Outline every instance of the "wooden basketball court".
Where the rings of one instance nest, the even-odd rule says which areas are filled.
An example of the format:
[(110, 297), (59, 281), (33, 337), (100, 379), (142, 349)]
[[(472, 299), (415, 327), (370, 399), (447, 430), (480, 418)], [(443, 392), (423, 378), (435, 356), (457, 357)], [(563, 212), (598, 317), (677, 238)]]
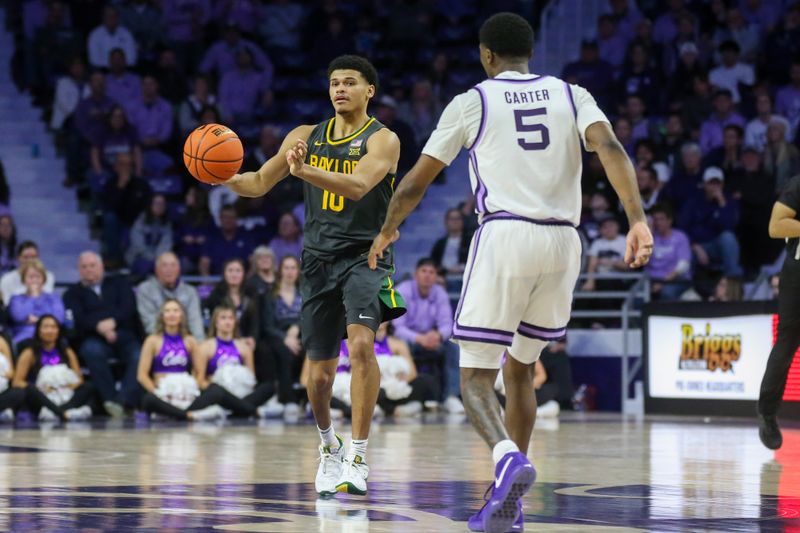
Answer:
[[(279, 421), (209, 424), (134, 423), (104, 422), (23, 428), (0, 427), (0, 529), (6, 531), (98, 530), (308, 532), (434, 532), (467, 531), (466, 520), (480, 505), (492, 473), (490, 453), (465, 420), (428, 415), (422, 420), (375, 423), (367, 459), (372, 467), (368, 497), (340, 496), (327, 500), (317, 499), (312, 483), (317, 467), (317, 436), (311, 423), (286, 424)], [(541, 420), (535, 431), (531, 454), (540, 476), (525, 501), (526, 531), (800, 531), (800, 425), (785, 428), (783, 449), (774, 454), (761, 446), (752, 420), (660, 417), (626, 418), (613, 414), (565, 413), (559, 421)], [(350, 428), (339, 424), (339, 432), (346, 434)]]

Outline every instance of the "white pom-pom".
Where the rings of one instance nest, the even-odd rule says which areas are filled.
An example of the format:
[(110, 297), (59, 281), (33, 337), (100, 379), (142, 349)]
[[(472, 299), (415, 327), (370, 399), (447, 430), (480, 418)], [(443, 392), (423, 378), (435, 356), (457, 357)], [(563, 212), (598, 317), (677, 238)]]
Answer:
[(224, 388), (239, 398), (243, 398), (252, 392), (256, 384), (256, 380), (254, 375), (246, 366), (239, 364), (227, 364), (217, 369), (213, 376), (212, 382), (217, 384)]
[(186, 409), (201, 394), (196, 380), (188, 373), (182, 372), (168, 374), (161, 379), (158, 386), (154, 392), (156, 396), (180, 409)]
[(333, 396), (348, 405), (351, 405), (350, 389), (351, 383), (351, 374), (348, 372), (338, 372), (335, 377), (332, 389)]

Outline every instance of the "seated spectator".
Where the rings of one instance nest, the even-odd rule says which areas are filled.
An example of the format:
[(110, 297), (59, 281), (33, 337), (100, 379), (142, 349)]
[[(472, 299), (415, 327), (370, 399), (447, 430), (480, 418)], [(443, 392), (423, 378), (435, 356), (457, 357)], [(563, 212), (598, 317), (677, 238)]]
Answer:
[(123, 107), (115, 105), (109, 113), (105, 127), (98, 133), (93, 142), (91, 150), (91, 163), (94, 174), (99, 177), (108, 174), (115, 164), (116, 156), (121, 153), (128, 154), (133, 158), (135, 174), (141, 176), (143, 169), (143, 161), (142, 150), (139, 136), (135, 127), (128, 121), (126, 113)]
[(622, 73), (620, 80), (621, 95), (633, 96), (640, 95), (646, 108), (655, 109), (660, 108), (662, 87), (659, 72), (653, 66), (648, 54), (647, 48), (642, 44), (635, 43), (630, 46), (628, 53), (628, 60)]
[(600, 222), (599, 230), (600, 234), (591, 244), (587, 253), (589, 260), (587, 271), (588, 276), (582, 287), (583, 291), (594, 291), (597, 287), (609, 286), (608, 280), (601, 280), (599, 285), (592, 274), (598, 273), (603, 274), (607, 273), (629, 271), (628, 265), (624, 261), (626, 246), (626, 238), (620, 234), (620, 223), (614, 216), (609, 216)]
[[(63, 335), (60, 322), (51, 315), (45, 314), (38, 318), (33, 329), (32, 341), (29, 346), (23, 349), (18, 358), (13, 380), (13, 387), (25, 390), (25, 400), (28, 406), (40, 420), (73, 420), (90, 418), (92, 412), (89, 405), (95, 393), (91, 385), (84, 382), (78, 359), (75, 353), (68, 345)], [(69, 385), (58, 379), (59, 387), (53, 391), (54, 382), (39, 375), (59, 365), (66, 367), (70, 372), (65, 372), (68, 376)], [(55, 392), (58, 397), (56, 402), (51, 398)], [(54, 379), (53, 371), (48, 371)]]
[(200, 340), (204, 339), (204, 331), (200, 300), (196, 289), (180, 279), (181, 270), (179, 260), (173, 252), (165, 252), (157, 258), (155, 266), (155, 275), (138, 285), (136, 293), (137, 310), (146, 334), (152, 334), (155, 330), (159, 309), (167, 298), (172, 298), (181, 303), (187, 315), (188, 328), (193, 337)]
[(72, 126), (68, 132), (67, 138), (66, 157), (67, 177), (63, 183), (64, 186), (70, 186), (84, 181), (84, 173), (90, 162), (89, 154), (90, 148), (102, 132), (108, 122), (108, 116), (115, 104), (106, 94), (105, 77), (100, 71), (91, 74), (89, 84), (91, 92), (90, 96), (80, 101), (74, 112)]
[(220, 210), (220, 227), (212, 231), (206, 241), (202, 256), (199, 261), (198, 268), (201, 275), (207, 276), (213, 274), (220, 274), (224, 261), (231, 258), (238, 258), (246, 262), (255, 247), (253, 240), (249, 234), (238, 228), (238, 219), (235, 207), (227, 205)]
[(65, 316), (64, 308), (61, 298), (57, 295), (45, 290), (44, 284), (47, 273), (42, 262), (37, 259), (25, 262), (21, 269), (21, 277), (26, 289), (25, 294), (17, 294), (11, 297), (9, 305), (9, 316), (11, 323), (11, 330), (14, 345), (19, 346), (21, 342), (31, 338), (34, 333), (35, 326), (41, 316), (52, 315), (62, 324)]
[(720, 46), (720, 52), (724, 42), (735, 42), (739, 48), (744, 62), (752, 64), (756, 62), (760, 41), (760, 28), (755, 24), (749, 24), (742, 15), (741, 11), (735, 7), (731, 7), (726, 14), (724, 28), (718, 27), (714, 34), (714, 42)]
[(235, 310), (241, 340), (247, 344), (251, 350), (255, 348), (256, 339), (259, 333), (258, 302), (257, 297), (245, 290), (244, 284), (245, 274), (245, 263), (240, 259), (234, 258), (226, 261), (223, 265), (221, 279), (203, 303), (204, 315), (210, 317), (216, 308), (222, 306), (229, 307)]
[(669, 10), (659, 15), (655, 20), (653, 34), (655, 41), (666, 45), (674, 39), (678, 31), (678, 21), (686, 12), (684, 5), (684, 0), (669, 0), (668, 5)]
[(743, 117), (734, 110), (731, 90), (725, 89), (721, 89), (716, 92), (713, 98), (714, 114), (702, 124), (700, 135), (700, 145), (703, 153), (707, 153), (723, 144), (723, 130), (726, 126), (734, 124), (743, 129), (745, 126), (745, 121)]
[(65, 3), (59, 2), (50, 2), (45, 25), (36, 31), (33, 45), (36, 51), (35, 74), (33, 95), (43, 97), (47, 101), (51, 95), (50, 91), (59, 75), (67, 70), (70, 61), (73, 57), (80, 56), (85, 46), (83, 36), (67, 22)]
[(676, 169), (680, 168), (680, 149), (687, 140), (685, 128), (680, 114), (676, 112), (672, 112), (667, 117), (665, 125), (665, 132), (661, 144), (661, 153), (670, 169), (670, 177)]
[(156, 47), (162, 42), (161, 12), (147, 0), (133, 0), (120, 7), (120, 18), (122, 26), (128, 29), (136, 41), (141, 58), (147, 62), (151, 62), (155, 56)]
[[(378, 101), (375, 110), (375, 117), (383, 124), (397, 135), (400, 142), (403, 147), (398, 164), (398, 175), (404, 175), (412, 167), (416, 160), (413, 154), (417, 153), (416, 142), (414, 131), (410, 125), (397, 117), (397, 113), (398, 105), (396, 100), (388, 95), (383, 95)], [(297, 180), (283, 180), (290, 182)]]
[(597, 34), (597, 39), (599, 54), (603, 58), (610, 63), (614, 70), (615, 75), (619, 73), (625, 59), (627, 44), (626, 39), (618, 32), (614, 18), (609, 15), (601, 15), (598, 19), (596, 36)]
[(731, 93), (734, 104), (739, 104), (742, 99), (739, 88), (741, 86), (752, 87), (755, 82), (755, 72), (752, 66), (739, 61), (740, 57), (740, 45), (735, 41), (730, 40), (722, 43), (719, 47), (719, 51), (721, 59), (721, 64), (717, 67), (711, 70), (709, 77), (710, 82), (719, 89), (723, 89), (727, 90)]
[[(18, 245), (17, 256), (17, 268), (3, 275), (0, 279), (0, 294), (2, 292), (3, 304), (7, 306), (14, 295), (26, 293), (27, 289), (21, 278), (22, 268), (28, 263), (39, 260), (39, 255), (38, 246), (33, 241), (24, 241)], [(51, 271), (47, 271), (43, 288), (43, 292), (50, 293), (54, 291), (55, 285), (55, 278)]]
[(614, 132), (617, 138), (622, 145), (629, 157), (634, 158), (634, 148), (636, 139), (633, 138), (631, 121), (626, 116), (619, 116), (613, 125)]
[(643, 207), (645, 212), (649, 212), (652, 207), (658, 202), (659, 198), (660, 186), (655, 169), (651, 166), (637, 166), (636, 171), (637, 181), (640, 195), (641, 195)]
[[(261, 129), (258, 144), (246, 157), (242, 168), (255, 169), (260, 169), (266, 161), (277, 153), (283, 140), (280, 130), (277, 126), (266, 124)], [(265, 197), (277, 213), (283, 213), (291, 210), (296, 204), (303, 202), (303, 184), (301, 180), (284, 179), (272, 188), (269, 195)], [(236, 200), (232, 200), (225, 203), (236, 203), (237, 208), (243, 207), (242, 202), (246, 200), (251, 202), (255, 199), (240, 197)], [(259, 206), (263, 215), (264, 206)], [(256, 211), (255, 215), (260, 214)]]
[[(80, 281), (67, 289), (63, 296), (64, 305), (74, 320), (74, 345), (78, 347), (79, 356), (89, 369), (94, 386), (98, 392), (106, 411), (113, 417), (124, 417), (124, 408), (133, 409), (139, 406), (141, 393), (136, 376), (141, 345), (139, 334), (140, 326), (136, 308), (135, 295), (125, 276), (106, 276), (100, 255), (87, 250), (79, 256), (78, 267)], [(120, 391), (116, 387), (116, 380), (109, 364), (114, 358), (125, 366)]]
[(585, 234), (588, 241), (592, 241), (598, 238), (600, 233), (599, 230), (600, 223), (607, 218), (613, 216), (611, 209), (611, 203), (607, 195), (600, 191), (595, 191), (591, 196), (589, 202), (589, 209), (582, 216), (580, 227)]
[[(196, 376), (201, 389), (207, 389), (213, 382), (224, 390), (227, 405), (231, 405), (234, 415), (243, 416), (255, 416), (258, 410), (274, 393), (274, 386), (270, 383), (256, 384), (255, 379), (255, 371), (252, 345), (237, 336), (236, 309), (223, 305), (214, 308), (211, 318), (208, 338), (198, 345)], [(235, 374), (220, 370), (231, 365), (241, 367), (249, 372)]]
[[(384, 414), (391, 416), (406, 417), (421, 414), (425, 401), (437, 401), (441, 393), (439, 385), (433, 376), (418, 373), (408, 343), (388, 333), (391, 327), (388, 322), (383, 322), (375, 333), (374, 347), (375, 353), (381, 372), (381, 383), (377, 404)], [(341, 340), (336, 379), (341, 379), (341, 375), (350, 373), (349, 350), (347, 340)], [(340, 396), (337, 392), (344, 392), (344, 397), (349, 398), (349, 379), (340, 385), (334, 384), (334, 397)]]
[(225, 417), (220, 405), (227, 400), (224, 389), (215, 384), (209, 384), (201, 391), (201, 384), (191, 372), (193, 360), (198, 360), (198, 341), (188, 332), (186, 314), (179, 301), (168, 297), (158, 310), (153, 332), (145, 339), (139, 359), (137, 378), (145, 393), (142, 399), (142, 409), (151, 415), (154, 413), (179, 420), (205, 420)]
[(678, 98), (672, 105), (673, 109), (681, 110), (682, 114), (682, 119), (691, 137), (695, 139), (704, 124), (714, 111), (712, 87), (708, 79), (707, 75), (703, 73), (695, 75), (692, 82), (692, 94), (684, 98)]
[(250, 267), (245, 285), (245, 289), (252, 294), (257, 294), (260, 296), (271, 295), (276, 279), (276, 270), (277, 259), (274, 252), (268, 246), (260, 245), (254, 251), (250, 260)]
[(664, 301), (678, 300), (683, 293), (691, 287), (691, 269), (692, 253), (688, 237), (683, 231), (673, 228), (674, 217), (672, 209), (666, 204), (658, 204), (650, 210), (654, 240), (654, 248), (652, 258), (645, 268), (652, 281), (651, 287), (653, 295), (658, 299)]
[(122, 266), (123, 256), (123, 243), (128, 241), (130, 231), (134, 223), (149, 205), (152, 192), (148, 183), (134, 174), (134, 164), (132, 155), (128, 153), (120, 153), (115, 156), (114, 169), (114, 174), (105, 182), (101, 198), (97, 200), (102, 202), (103, 214), (102, 229), (104, 254), (109, 265), (117, 267)]
[(744, 131), (739, 125), (732, 124), (727, 126), (723, 130), (723, 145), (709, 152), (705, 157), (703, 163), (705, 167), (714, 166), (721, 168), (728, 177), (741, 170), (741, 153)]
[(169, 48), (162, 49), (158, 56), (158, 62), (155, 72), (155, 76), (162, 95), (173, 107), (179, 105), (186, 97), (189, 91), (186, 82), (186, 74), (182, 66), (178, 64), (175, 51)]
[(768, 92), (764, 91), (758, 94), (756, 98), (756, 104), (757, 116), (748, 122), (745, 131), (745, 144), (754, 148), (761, 152), (763, 151), (767, 144), (767, 130), (770, 122), (774, 120), (784, 122), (785, 124), (785, 140), (791, 143), (791, 135), (789, 122), (785, 118), (773, 113), (773, 109), (772, 100)]
[(206, 239), (215, 226), (208, 209), (208, 195), (205, 189), (198, 186), (192, 186), (186, 191), (184, 204), (177, 220), (174, 225), (175, 229), (175, 251), (180, 256), (184, 270), (188, 273), (196, 273), (199, 261), (205, 246)]
[(655, 143), (649, 139), (641, 139), (636, 143), (635, 154), (635, 163), (636, 167), (651, 167), (655, 173), (657, 180), (660, 184), (666, 183), (670, 180), (672, 172), (668, 164), (662, 161), (657, 160), (656, 155), (657, 148)]
[(278, 392), (277, 401), (267, 413), (272, 416), (281, 415), (291, 418), (300, 413), (294, 386), (299, 378), (305, 357), (300, 335), (300, 316), (302, 304), (299, 288), (300, 267), (299, 260), (292, 256), (285, 256), (279, 264), (272, 293), (262, 300), (261, 317), (262, 325), (256, 365), (258, 381), (278, 382)]
[(264, 7), (260, 15), (259, 37), (269, 50), (275, 49), (288, 50), (297, 49), (300, 43), (301, 31), (304, 25), (305, 13), (304, 6), (299, 3), (289, 2), (278, 2)]
[[(219, 103), (216, 96), (211, 89), (211, 83), (208, 77), (204, 75), (197, 75), (194, 80), (192, 93), (180, 104), (178, 115), (178, 122), (180, 130), (183, 135), (187, 135), (203, 123), (201, 120), (201, 113), (207, 107), (218, 107)], [(245, 167), (246, 168), (256, 168), (254, 167)]]
[(772, 119), (767, 130), (767, 143), (764, 152), (764, 170), (775, 179), (776, 189), (780, 192), (792, 177), (800, 173), (800, 149), (786, 141), (785, 128), (785, 121)]
[(728, 302), (743, 301), (743, 287), (741, 278), (721, 276), (715, 287), (714, 292), (709, 298), (709, 301), (722, 302)]
[(140, 99), (130, 104), (130, 121), (136, 127), (142, 147), (147, 151), (168, 149), (167, 143), (172, 135), (173, 121), (172, 108), (168, 102), (160, 96), (158, 83), (155, 77), (151, 75), (145, 75), (142, 80), (142, 95)]
[(4, 337), (0, 336), (0, 422), (13, 422), (16, 410), (18, 409), (25, 399), (25, 389), (13, 387), (14, 368), (13, 353), (10, 347)]
[(17, 245), (17, 231), (13, 219), (10, 215), (0, 215), (0, 276), (17, 268), (17, 259), (15, 254)]
[(669, 93), (671, 101), (679, 101), (690, 96), (694, 93), (695, 76), (704, 76), (706, 72), (705, 65), (701, 62), (697, 45), (693, 42), (685, 42), (678, 48), (678, 63), (674, 73), (670, 76), (668, 84), (669, 88)]
[[(221, 226), (220, 214), (224, 206), (232, 206), (234, 207), (239, 198), (237, 194), (227, 187), (213, 187), (208, 194), (208, 208), (214, 222), (217, 227)], [(238, 226), (238, 210), (237, 213), (236, 211)]]
[(411, 95), (408, 101), (400, 104), (397, 116), (410, 125), (415, 133), (415, 142), (419, 147), (425, 143), (435, 127), (443, 106), (435, 97), (431, 82), (426, 79), (420, 79), (413, 83)]
[(644, 139), (657, 139), (659, 135), (658, 131), (658, 127), (651, 119), (647, 118), (647, 111), (644, 100), (641, 95), (636, 94), (628, 96), (625, 113), (630, 122), (632, 129), (632, 140), (636, 141)]
[(199, 67), (200, 71), (220, 78), (225, 74), (237, 68), (237, 53), (244, 49), (250, 53), (254, 69), (264, 74), (267, 79), (271, 79), (273, 74), (273, 65), (267, 56), (255, 42), (242, 38), (240, 30), (236, 24), (225, 24), (223, 32), (223, 38), (212, 44), (205, 54)]
[(260, 105), (268, 99), (270, 94), (271, 80), (254, 67), (252, 55), (247, 49), (239, 49), (236, 54), (236, 68), (228, 71), (222, 75), (219, 86), (219, 96), (225, 122), (235, 128), (242, 127), (252, 127), (256, 119), (256, 112)]
[(685, 204), (699, 189), (702, 176), (702, 152), (700, 148), (696, 143), (690, 142), (683, 145), (681, 149), (681, 165), (673, 174), (670, 180), (663, 189), (662, 198), (669, 200), (672, 205), (680, 206)]
[(88, 55), (90, 64), (96, 68), (108, 67), (109, 53), (116, 48), (120, 48), (125, 52), (125, 56), (131, 65), (137, 65), (137, 44), (129, 30), (119, 24), (119, 14), (115, 6), (109, 6), (104, 7), (103, 18), (103, 23), (91, 32), (88, 39)]
[(119, 48), (115, 48), (110, 52), (109, 61), (109, 71), (106, 77), (106, 91), (109, 97), (119, 105), (124, 107), (129, 112), (130, 106), (141, 98), (141, 93), (142, 85), (140, 76), (128, 70), (128, 64), (126, 60), (125, 52)]
[(460, 274), (464, 272), (470, 245), (470, 236), (464, 232), (464, 218), (460, 210), (456, 208), (447, 209), (445, 217), (445, 227), (447, 234), (436, 241), (430, 255), (436, 266), (447, 274)]
[(50, 120), (50, 128), (54, 131), (60, 131), (68, 120), (72, 119), (74, 113), (80, 101), (86, 98), (91, 94), (89, 85), (86, 79), (86, 65), (82, 58), (77, 57), (70, 62), (68, 74), (60, 77), (57, 82), (52, 107), (52, 114)]
[(721, 268), (725, 276), (741, 278), (740, 249), (738, 240), (734, 232), (739, 220), (739, 208), (738, 201), (723, 191), (724, 173), (718, 167), (710, 167), (703, 173), (703, 191), (698, 191), (683, 207), (679, 226), (690, 238), (694, 255), (698, 264), (704, 267)]
[(270, 241), (269, 246), (274, 252), (279, 261), (288, 256), (300, 257), (303, 249), (303, 236), (301, 228), (298, 222), (291, 213), (285, 213), (279, 218), (278, 232), (277, 236)]
[(448, 412), (461, 414), (465, 411), (460, 400), (459, 350), (458, 346), (448, 340), (452, 336), (453, 314), (447, 293), (444, 288), (436, 284), (436, 265), (431, 258), (423, 258), (418, 261), (413, 279), (401, 283), (395, 288), (403, 297), (406, 303), (407, 313), (393, 322), (397, 336), (410, 344), (414, 358), (418, 364), (430, 364), (441, 365), (444, 371), (444, 407)]
[(570, 83), (576, 84), (586, 88), (592, 94), (596, 96), (603, 109), (609, 105), (609, 90), (614, 81), (612, 67), (606, 60), (602, 59), (598, 51), (597, 41), (587, 40), (582, 40), (579, 59), (566, 65), (562, 70), (561, 78)]
[(162, 194), (152, 196), (148, 209), (137, 218), (130, 231), (129, 244), (125, 254), (126, 261), (134, 274), (143, 275), (152, 270), (157, 257), (164, 253), (172, 250), (173, 242), (173, 227), (166, 214), (166, 199)]

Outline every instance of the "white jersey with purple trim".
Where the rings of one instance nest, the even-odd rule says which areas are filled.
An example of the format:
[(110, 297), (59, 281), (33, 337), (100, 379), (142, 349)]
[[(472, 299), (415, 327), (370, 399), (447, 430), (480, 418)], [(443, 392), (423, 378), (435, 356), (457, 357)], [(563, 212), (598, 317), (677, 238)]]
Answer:
[(586, 130), (592, 123), (609, 121), (587, 90), (554, 77), (506, 71), (455, 97), (443, 112), (436, 128), (422, 152), (449, 165), (462, 148), (468, 148), (471, 185), (476, 197), (476, 209), (481, 216), (497, 213), (501, 216), (505, 213), (538, 221), (554, 221), (578, 225), (581, 205), (580, 183), (582, 168), (580, 144)]

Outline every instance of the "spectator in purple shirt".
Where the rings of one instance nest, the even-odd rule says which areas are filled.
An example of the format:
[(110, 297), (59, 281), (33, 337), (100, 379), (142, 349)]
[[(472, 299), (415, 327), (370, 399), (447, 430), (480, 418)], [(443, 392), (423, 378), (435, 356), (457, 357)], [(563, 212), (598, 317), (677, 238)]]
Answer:
[(140, 57), (151, 62), (155, 56), (156, 49), (162, 38), (161, 12), (147, 0), (133, 0), (120, 7), (120, 16), (122, 23), (133, 35), (138, 45)]
[(655, 110), (660, 108), (662, 90), (661, 77), (657, 69), (652, 66), (647, 50), (643, 44), (633, 43), (629, 49), (628, 60), (620, 78), (620, 94), (630, 96), (639, 94), (648, 108)]
[(233, 127), (241, 125), (251, 125), (255, 121), (256, 109), (269, 92), (269, 79), (253, 68), (252, 56), (248, 50), (240, 49), (236, 54), (237, 68), (226, 73), (222, 77), (219, 89), (219, 94), (222, 110), (226, 114), (225, 121)]
[(737, 200), (724, 192), (723, 184), (724, 176), (722, 170), (716, 167), (709, 167), (703, 174), (703, 190), (699, 192), (684, 205), (679, 226), (690, 236), (692, 249), (698, 264), (704, 267), (721, 268), (727, 277), (742, 277), (742, 268), (740, 262), (740, 245), (734, 232), (739, 221), (739, 205)]
[(616, 71), (620, 70), (625, 59), (626, 54), (627, 42), (625, 38), (619, 34), (613, 17), (609, 15), (603, 15), (598, 18), (597, 33), (597, 39), (600, 56), (610, 63)]
[(136, 174), (141, 176), (142, 168), (142, 152), (136, 128), (128, 121), (125, 111), (120, 105), (114, 105), (108, 115), (106, 126), (96, 134), (91, 150), (92, 171), (98, 176), (107, 173), (113, 167), (117, 155), (121, 153), (130, 154), (133, 158)]
[(273, 250), (279, 262), (285, 256), (289, 255), (301, 258), (303, 246), (303, 235), (299, 223), (291, 213), (288, 212), (281, 215), (278, 225), (278, 234), (269, 243), (269, 247)]
[(760, 27), (764, 33), (770, 32), (776, 24), (781, 16), (782, 2), (773, 0), (740, 0), (741, 13), (748, 23), (753, 24)]
[(692, 254), (689, 240), (686, 234), (680, 230), (673, 228), (674, 213), (668, 204), (657, 204), (650, 210), (654, 240), (654, 252), (646, 270), (652, 280), (652, 293), (660, 300), (677, 300), (687, 290), (691, 287), (690, 276)]
[(406, 341), (412, 348), (413, 357), (420, 367), (424, 368), (425, 363), (442, 364), (444, 371), (445, 409), (450, 412), (463, 413), (463, 406), (458, 398), (460, 391), (459, 347), (448, 340), (452, 334), (453, 314), (447, 293), (444, 288), (435, 283), (437, 275), (436, 265), (431, 258), (423, 258), (417, 262), (414, 278), (397, 285), (396, 290), (404, 297), (408, 313), (393, 321), (396, 336)]
[(178, 217), (175, 222), (175, 245), (176, 251), (181, 258), (182, 268), (186, 273), (196, 273), (199, 260), (205, 247), (206, 240), (214, 227), (214, 223), (208, 208), (208, 195), (205, 189), (193, 185), (186, 191), (184, 203)]
[(212, 230), (205, 242), (203, 253), (199, 260), (198, 269), (200, 274), (205, 276), (221, 273), (221, 269), (224, 262), (229, 259), (238, 258), (247, 263), (255, 245), (250, 235), (238, 228), (238, 218), (236, 210), (232, 205), (224, 205), (220, 211), (220, 228)]
[(783, 21), (782, 28), (769, 34), (765, 44), (762, 63), (763, 71), (773, 83), (779, 84), (787, 82), (793, 58), (800, 56), (800, 2), (795, 2), (788, 6)]
[(743, 130), (746, 124), (745, 120), (740, 114), (735, 111), (731, 91), (723, 89), (716, 92), (713, 98), (714, 114), (702, 124), (700, 132), (700, 145), (703, 153), (707, 153), (723, 144), (723, 132), (725, 127), (732, 124), (739, 126)]
[(270, 60), (257, 44), (249, 40), (242, 38), (239, 29), (234, 25), (227, 25), (223, 35), (223, 39), (217, 41), (207, 51), (199, 68), (204, 73), (214, 74), (219, 77), (237, 68), (237, 55), (240, 50), (247, 50), (251, 54), (253, 67), (267, 78), (271, 80), (273, 72), (273, 66)]
[(210, 0), (164, 0), (162, 4), (163, 24), (166, 29), (166, 36), (168, 40), (178, 43), (187, 43), (201, 40), (203, 36), (203, 28), (209, 21), (212, 14)]
[(146, 75), (142, 81), (142, 96), (140, 100), (130, 106), (130, 115), (132, 124), (136, 126), (144, 150), (164, 148), (172, 133), (173, 121), (172, 108), (168, 102), (159, 95), (158, 83), (154, 76)]
[(638, 8), (635, 1), (631, 0), (610, 0), (610, 15), (615, 22), (618, 31), (621, 35), (628, 36), (633, 36), (639, 22), (642, 18), (642, 15)]
[(120, 48), (115, 48), (110, 52), (108, 60), (109, 64), (109, 72), (106, 78), (106, 91), (109, 97), (117, 103), (128, 109), (131, 104), (139, 100), (141, 96), (141, 80), (139, 76), (127, 70), (127, 63), (125, 52)]
[(669, 0), (668, 3), (669, 10), (656, 18), (653, 31), (654, 40), (659, 43), (666, 45), (672, 42), (678, 32), (678, 21), (679, 17), (686, 13), (684, 6), (684, 0)]
[(19, 347), (19, 343), (32, 337), (39, 317), (45, 314), (53, 314), (61, 324), (64, 320), (64, 307), (60, 297), (49, 292), (44, 292), (44, 284), (47, 274), (43, 264), (38, 259), (21, 266), (21, 278), (26, 288), (26, 293), (12, 296), (9, 303), (9, 314), (12, 326), (13, 343)]
[(114, 101), (107, 96), (105, 75), (101, 72), (94, 72), (90, 77), (89, 81), (91, 93), (89, 97), (80, 101), (75, 111), (74, 118), (74, 124), (77, 130), (86, 142), (92, 142), (102, 130), (106, 122), (109, 113), (114, 105)]

